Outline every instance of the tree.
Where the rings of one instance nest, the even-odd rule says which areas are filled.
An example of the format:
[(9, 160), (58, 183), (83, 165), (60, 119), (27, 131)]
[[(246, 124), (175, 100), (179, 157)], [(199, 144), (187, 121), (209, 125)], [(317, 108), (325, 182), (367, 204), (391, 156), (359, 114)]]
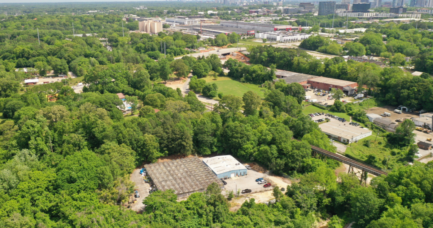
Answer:
[(201, 62), (199, 61), (197, 61), (192, 68), (193, 72), (193, 75), (198, 77), (199, 78), (205, 77), (207, 75), (203, 68), (203, 66)]
[(345, 44), (345, 48), (349, 51), (348, 52), (347, 54), (351, 56), (362, 56), (366, 53), (364, 45), (360, 43), (356, 42), (348, 42)]
[(3, 112), (3, 117), (6, 118), (13, 118), (15, 113), (16, 112), (27, 105), (21, 101), (17, 100), (13, 100), (8, 102), (7, 103), (4, 107)]
[(220, 113), (227, 118), (229, 117), (233, 117), (238, 113), (239, 113), (241, 108), (243, 105), (243, 103), (242, 98), (232, 95), (225, 95), (220, 101), (218, 106), (216, 107), (215, 111)]
[(275, 198), (276, 202), (279, 202), (284, 195), (281, 191), (278, 186), (275, 186), (273, 189), (273, 195)]
[(168, 80), (170, 75), (172, 72), (170, 68), (170, 66), (168, 60), (165, 58), (161, 59), (160, 59), (158, 63), (159, 63), (159, 76), (162, 80), (166, 81)]
[(178, 59), (174, 61), (170, 64), (171, 69), (175, 72), (175, 75), (179, 78), (183, 77), (187, 77), (188, 76), (189, 70), (188, 66), (186, 65), (182, 59)]
[(378, 197), (372, 188), (365, 187), (361, 187), (351, 192), (349, 197), (350, 209), (352, 218), (355, 222), (355, 227), (365, 227), (373, 220), (379, 218), (380, 214), (380, 209), (384, 201)]
[(0, 97), (3, 98), (9, 97), (13, 94), (17, 92), (20, 87), (20, 83), (16, 81), (10, 80), (4, 78), (0, 78)]
[(332, 95), (333, 93), (332, 97), (337, 100), (339, 100), (344, 97), (344, 92), (342, 90), (333, 88), (331, 90)]
[(216, 46), (224, 46), (228, 44), (228, 40), (226, 35), (223, 33), (221, 33), (217, 35), (215, 39), (215, 42)]
[(190, 105), (191, 111), (196, 111), (203, 112), (205, 109), (205, 105), (199, 101), (195, 93), (191, 91), (190, 91), (186, 97), (185, 98), (189, 105)]
[(397, 66), (405, 66), (406, 64), (406, 62), (405, 55), (404, 55), (400, 53), (396, 53), (390, 60), (390, 65)]
[(257, 110), (261, 104), (261, 99), (259, 95), (252, 91), (249, 91), (244, 94), (242, 99), (244, 103), (244, 114), (248, 116), (249, 115), (255, 115), (257, 112)]
[(45, 62), (40, 61), (35, 63), (35, 67), (38, 71), (40, 76), (46, 76), (47, 72), (51, 70), (51, 67)]
[(262, 42), (265, 43), (267, 42), (267, 39), (262, 39)]
[(216, 84), (214, 83), (209, 83), (207, 84), (203, 87), (202, 92), (204, 96), (212, 98), (217, 96), (217, 92), (218, 88)]
[(388, 136), (388, 141), (393, 144), (396, 145), (400, 145), (398, 146), (403, 147), (411, 145), (414, 143), (414, 138), (415, 134), (412, 132), (414, 131), (416, 126), (414, 122), (408, 119), (405, 119), (402, 124), (399, 125), (396, 129), (395, 133), (390, 133)]

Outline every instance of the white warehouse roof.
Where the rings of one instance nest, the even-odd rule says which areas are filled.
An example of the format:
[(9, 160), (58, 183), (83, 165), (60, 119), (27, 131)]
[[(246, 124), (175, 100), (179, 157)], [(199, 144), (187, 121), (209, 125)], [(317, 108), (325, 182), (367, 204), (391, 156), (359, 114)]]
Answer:
[(219, 156), (208, 158), (204, 158), (203, 161), (206, 165), (210, 167), (216, 175), (236, 170), (245, 169), (246, 171), (246, 167), (234, 158), (233, 156), (229, 155), (225, 155), (223, 156)]
[(37, 79), (28, 79), (24, 80), (24, 83), (38, 83), (39, 80)]

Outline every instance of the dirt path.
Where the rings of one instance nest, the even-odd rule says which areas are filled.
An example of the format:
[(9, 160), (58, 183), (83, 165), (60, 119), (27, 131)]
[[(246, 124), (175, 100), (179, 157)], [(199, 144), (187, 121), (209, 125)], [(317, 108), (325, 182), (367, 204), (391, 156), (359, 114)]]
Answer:
[(138, 190), (140, 197), (141, 198), (137, 198), (135, 203), (132, 205), (131, 209), (137, 212), (141, 212), (144, 210), (145, 204), (144, 206), (143, 201), (149, 194), (149, 184), (145, 183), (142, 176), (140, 174), (140, 169), (135, 169), (131, 175), (130, 178), (135, 184), (135, 189)]

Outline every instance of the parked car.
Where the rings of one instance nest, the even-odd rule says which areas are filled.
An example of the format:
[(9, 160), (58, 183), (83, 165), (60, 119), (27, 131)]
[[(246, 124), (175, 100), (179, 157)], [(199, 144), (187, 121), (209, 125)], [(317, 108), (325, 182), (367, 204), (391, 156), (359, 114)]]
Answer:
[(255, 180), (256, 182), (263, 181), (265, 179), (261, 178), (259, 178)]
[(244, 166), (248, 169), (246, 170), (251, 170), (251, 167), (248, 165), (246, 165)]
[(270, 187), (272, 186), (270, 185), (272, 184), (268, 183), (264, 185), (265, 188)]
[(244, 191), (243, 189), (241, 193), (243, 194), (250, 193), (253, 191), (250, 189), (244, 189)]
[(261, 180), (261, 181), (256, 182), (259, 184), (265, 184), (267, 182), (265, 180)]
[(140, 198), (139, 192), (136, 190), (135, 191), (135, 198)]
[(227, 182), (225, 180), (221, 179), (221, 180), (225, 186), (226, 184), (227, 186)]

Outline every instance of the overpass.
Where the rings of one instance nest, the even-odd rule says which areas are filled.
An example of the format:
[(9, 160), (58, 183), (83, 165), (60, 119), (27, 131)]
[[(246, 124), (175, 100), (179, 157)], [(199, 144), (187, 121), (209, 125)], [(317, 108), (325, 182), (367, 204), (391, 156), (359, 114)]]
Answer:
[(315, 155), (319, 154), (321, 155), (341, 162), (349, 165), (349, 172), (353, 172), (353, 168), (357, 168), (363, 171), (361, 177), (363, 177), (361, 180), (365, 178), (366, 180), (367, 176), (367, 173), (370, 173), (376, 176), (385, 175), (387, 175), (387, 172), (385, 172), (379, 169), (366, 164), (362, 163), (350, 158), (325, 150), (315, 146), (311, 145), (311, 148), (314, 156)]

